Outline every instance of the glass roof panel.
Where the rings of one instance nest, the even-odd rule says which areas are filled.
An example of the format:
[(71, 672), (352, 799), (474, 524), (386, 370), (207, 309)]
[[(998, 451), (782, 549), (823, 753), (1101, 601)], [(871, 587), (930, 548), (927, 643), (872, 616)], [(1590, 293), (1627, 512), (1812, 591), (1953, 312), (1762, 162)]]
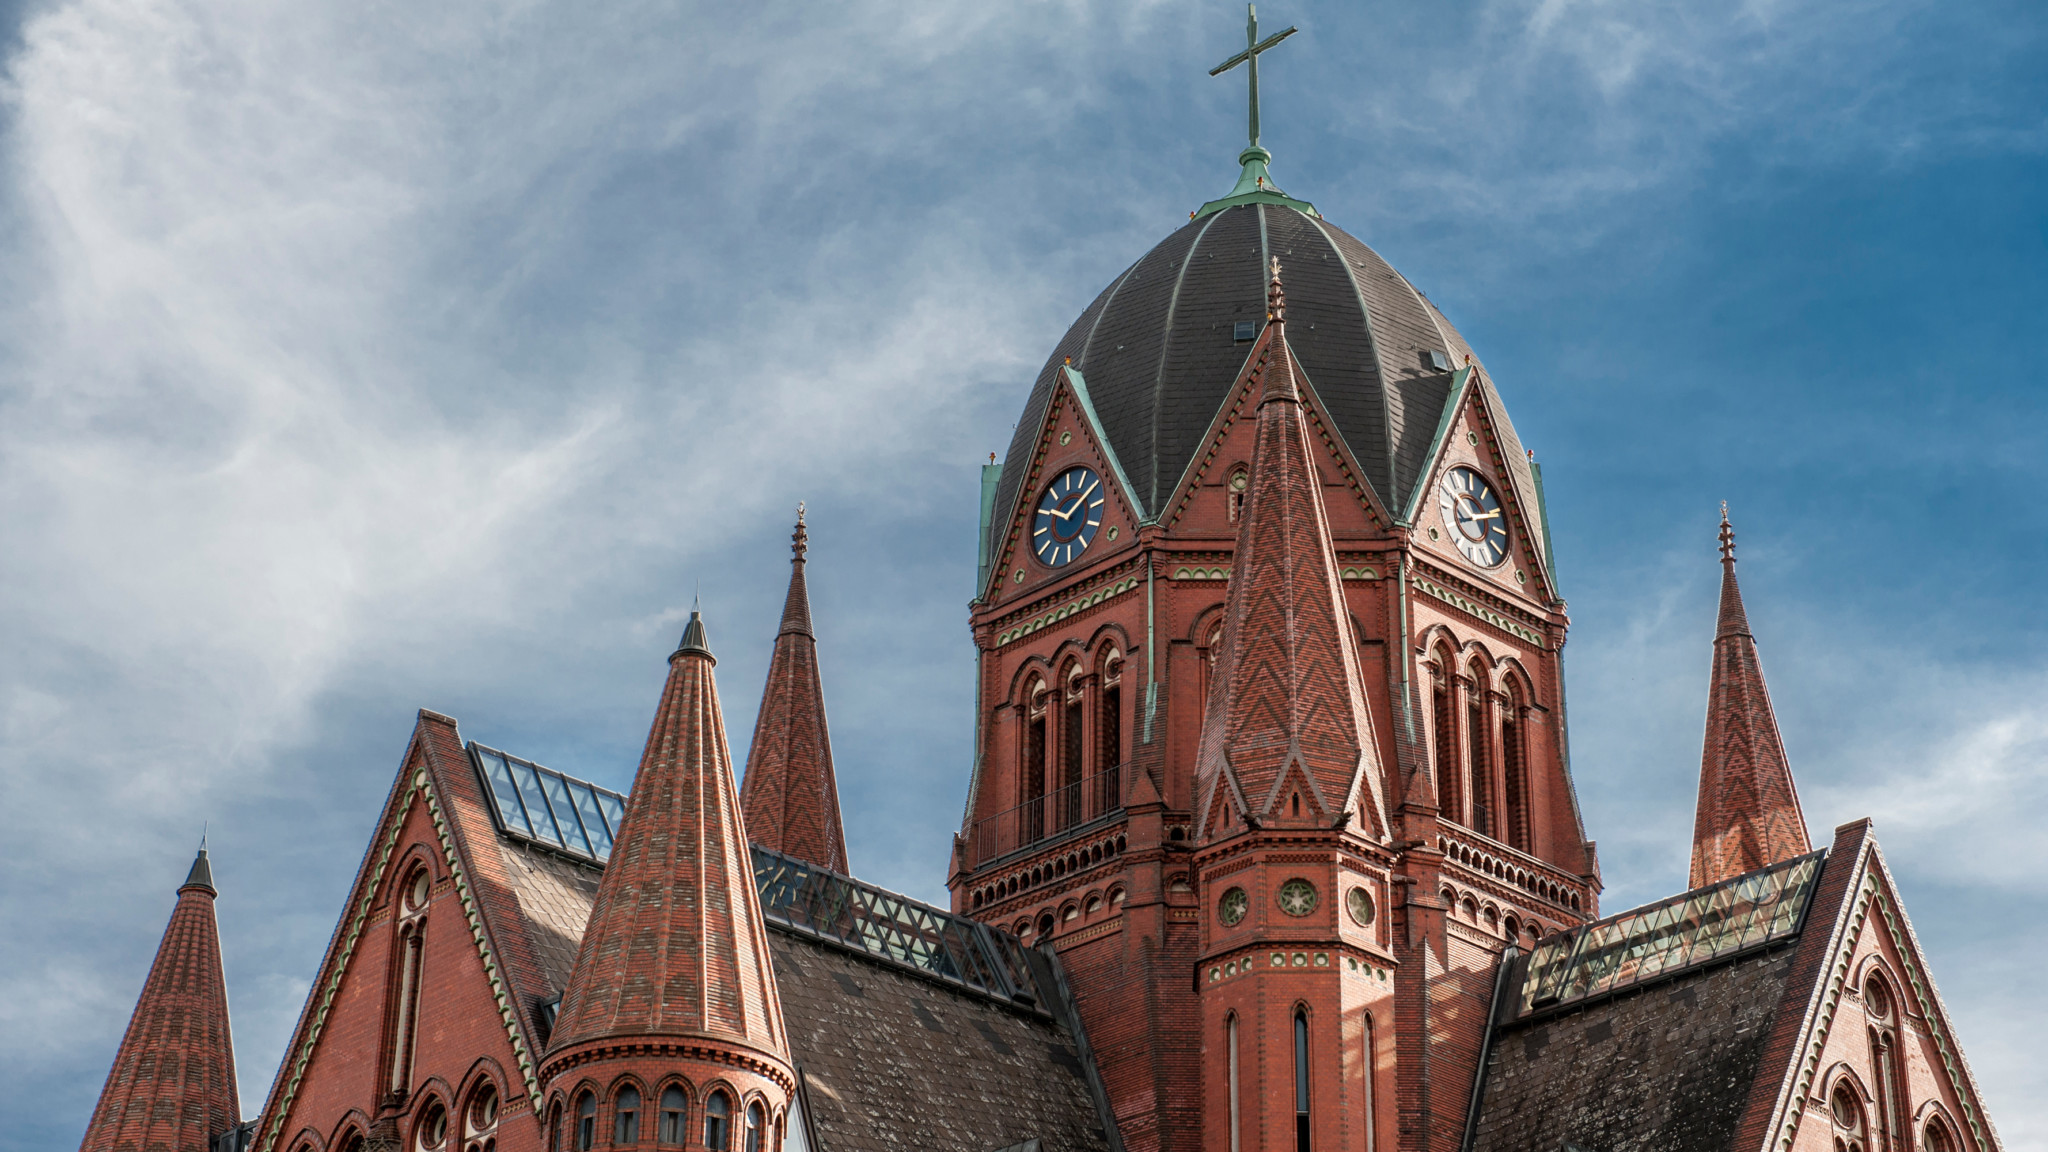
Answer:
[(539, 773), (533, 764), (511, 757), (507, 757), (513, 779), (518, 786), (536, 837), (556, 847), (567, 846), (556, 826), (541, 788)]
[(601, 865), (609, 858), (617, 819), (624, 809), (623, 796), (477, 743), (472, 742), (467, 746), (479, 771), (489, 787), (499, 827), (507, 833)]
[(1591, 997), (1798, 933), (1825, 852), (1816, 852), (1549, 937), (1535, 946), (1524, 974), (1519, 1006), (1521, 1014)]
[(600, 791), (581, 781), (569, 780), (568, 785), (570, 794), (575, 804), (583, 826), (590, 838), (594, 854), (600, 859), (608, 859), (613, 845), (613, 824), (608, 824), (600, 805)]
[(502, 826), (529, 837), (532, 832), (516, 787), (512, 781), (506, 760), (501, 753), (472, 744), (473, 753), (478, 764), (482, 767)]
[(569, 793), (569, 787), (564, 778), (554, 772), (542, 772), (541, 777), (542, 786), (566, 847), (596, 856), (594, 851), (583, 831), (583, 827)]

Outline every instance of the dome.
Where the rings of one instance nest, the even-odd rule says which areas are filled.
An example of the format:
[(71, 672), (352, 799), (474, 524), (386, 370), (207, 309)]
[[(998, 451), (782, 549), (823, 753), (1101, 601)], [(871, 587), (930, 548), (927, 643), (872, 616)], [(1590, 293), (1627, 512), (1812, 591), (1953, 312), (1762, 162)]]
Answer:
[[(1097, 416), (1146, 519), (1155, 517), (1177, 487), (1253, 346), (1235, 330), (1240, 321), (1262, 326), (1269, 257), (1280, 258), (1288, 305), (1288, 338), (1300, 368), (1384, 507), (1405, 520), (1441, 424), (1455, 369), (1465, 364), (1471, 349), (1436, 307), (1369, 247), (1276, 190), (1215, 202), (1121, 273), (1076, 320), (1045, 362), (1018, 424), (1000, 477), (990, 547), (1000, 548), (1059, 367), (1069, 358), (1084, 380)], [(1484, 373), (1481, 386), (1502, 434), (1511, 483), (1527, 498), (1536, 495), (1524, 453)]]

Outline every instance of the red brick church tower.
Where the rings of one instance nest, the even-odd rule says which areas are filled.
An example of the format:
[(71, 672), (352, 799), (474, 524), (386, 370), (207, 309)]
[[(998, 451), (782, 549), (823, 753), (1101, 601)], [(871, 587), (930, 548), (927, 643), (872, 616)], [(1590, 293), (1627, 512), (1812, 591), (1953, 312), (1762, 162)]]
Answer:
[[(1373, 251), (1276, 187), (1257, 137), (1256, 91), (1239, 183), (1117, 277), (1080, 316), (1047, 362), (986, 496), (986, 559), (971, 621), (980, 657), (977, 761), (949, 881), (956, 908), (1057, 950), (1068, 969), (1125, 1145), (1133, 1150), (1455, 1149), (1463, 1133), (1501, 953), (1596, 917), (1601, 881), (1568, 774), (1560, 652), (1569, 626), (1552, 567), (1539, 474), (1484, 367), (1437, 308)], [(1271, 47), (1252, 33), (1241, 62)]]

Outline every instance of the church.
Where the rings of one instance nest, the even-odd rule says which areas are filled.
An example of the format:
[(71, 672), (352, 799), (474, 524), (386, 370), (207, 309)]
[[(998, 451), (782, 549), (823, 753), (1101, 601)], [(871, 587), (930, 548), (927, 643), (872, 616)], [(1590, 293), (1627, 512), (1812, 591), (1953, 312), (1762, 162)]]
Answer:
[(464, 733), (456, 718), (422, 710), (269, 1093), (247, 1121), (237, 1091), (211, 860), (195, 859), (81, 1145), (81, 1152), (955, 1152), (1993, 1152), (2001, 1147), (1867, 819), (1811, 843), (1738, 586), (1734, 530), (1722, 513), (1718, 627), (1700, 646), (1710, 670), (1689, 890), (1637, 909), (1603, 910), (1601, 865), (1574, 790), (1560, 655), (1568, 634), (1538, 464), (1517, 437), (1498, 383), (1442, 312), (1376, 253), (1276, 184), (1258, 131), (1258, 58), (1294, 30), (1260, 39), (1254, 18), (1243, 51), (1217, 68), (1250, 72), (1251, 130), (1236, 182), (1106, 285), (1055, 346), (1029, 391), (1007, 457), (982, 472), (979, 585), (968, 611), (978, 677), (966, 807), (943, 868), (951, 906), (933, 907), (854, 877), (846, 853), (810, 603), (802, 512), (759, 716), (738, 773), (722, 713), (715, 646), (770, 627), (692, 615), (668, 663), (631, 793), (623, 796)]

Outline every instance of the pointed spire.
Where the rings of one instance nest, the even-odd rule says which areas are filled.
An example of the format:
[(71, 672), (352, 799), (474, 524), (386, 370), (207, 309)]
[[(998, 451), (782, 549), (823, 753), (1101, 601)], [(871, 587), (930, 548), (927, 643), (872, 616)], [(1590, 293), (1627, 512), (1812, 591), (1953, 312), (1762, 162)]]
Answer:
[(715, 661), (704, 644), (702, 615), (694, 610), (681, 647), (670, 659), (670, 671), (608, 865), (597, 892), (551, 1040), (551, 1065), (569, 1048), (599, 1042), (589, 1056), (620, 1050), (617, 1041), (680, 1037), (728, 1047), (787, 1070), (788, 1048), (713, 675)]
[(1381, 776), (1349, 612), (1345, 604), (1314, 453), (1285, 330), (1286, 301), (1276, 257), (1268, 289), (1269, 323), (1255, 371), (1262, 374), (1250, 475), (1229, 585), (1223, 640), (1197, 760), (1197, 785), (1207, 823), (1218, 810), (1218, 793), (1241, 795), (1255, 821), (1284, 823), (1298, 816), (1332, 826), (1344, 822), (1375, 839), (1386, 834)]
[(1810, 851), (1810, 842), (1737, 582), (1734, 536), (1724, 501), (1720, 529), (1722, 577), (1690, 877), (1691, 888), (1706, 886)]
[(793, 539), (792, 574), (743, 780), (742, 805), (752, 842), (829, 870), (847, 874), (849, 870), (805, 578), (807, 535), (801, 503)]
[(179, 892), (176, 904), (81, 1147), (81, 1152), (113, 1152), (117, 1149), (160, 1149), (164, 1152), (208, 1152), (211, 1140), (241, 1120), (220, 946), (214, 907), (216, 895), (206, 851), (202, 846)]

